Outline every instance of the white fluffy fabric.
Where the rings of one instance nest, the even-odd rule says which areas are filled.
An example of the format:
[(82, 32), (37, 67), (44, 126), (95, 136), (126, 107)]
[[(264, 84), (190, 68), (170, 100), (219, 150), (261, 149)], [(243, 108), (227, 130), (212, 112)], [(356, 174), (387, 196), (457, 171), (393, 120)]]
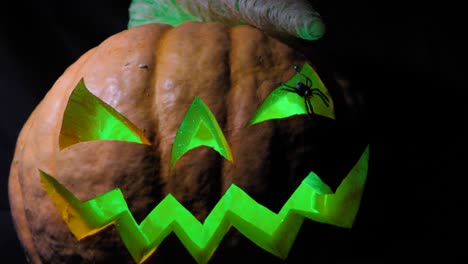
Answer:
[(130, 9), (130, 20), (129, 27), (144, 23), (154, 22), (161, 23), (166, 23), (175, 26), (179, 23), (189, 20), (205, 21), (217, 21), (225, 24), (231, 26), (242, 24), (248, 24), (268, 32), (275, 32), (281, 34), (286, 34), (305, 39), (312, 40), (320, 38), (324, 32), (324, 26), (318, 14), (307, 0), (133, 0)]

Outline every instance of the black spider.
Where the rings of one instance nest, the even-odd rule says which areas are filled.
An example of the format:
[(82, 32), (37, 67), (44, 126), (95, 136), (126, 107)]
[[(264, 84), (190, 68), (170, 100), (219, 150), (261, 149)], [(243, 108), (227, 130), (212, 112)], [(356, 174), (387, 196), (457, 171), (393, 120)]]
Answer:
[(317, 88), (312, 88), (313, 84), (311, 80), (306, 76), (300, 72), (297, 65), (294, 66), (294, 71), (299, 74), (305, 79), (305, 83), (301, 81), (297, 82), (295, 86), (291, 86), (284, 83), (279, 83), (286, 88), (282, 88), (282, 90), (295, 93), (304, 98), (305, 105), (308, 116), (312, 116), (314, 113), (312, 104), (310, 100), (315, 95), (319, 96), (327, 107), (329, 106), (329, 100), (327, 96), (323, 92)]

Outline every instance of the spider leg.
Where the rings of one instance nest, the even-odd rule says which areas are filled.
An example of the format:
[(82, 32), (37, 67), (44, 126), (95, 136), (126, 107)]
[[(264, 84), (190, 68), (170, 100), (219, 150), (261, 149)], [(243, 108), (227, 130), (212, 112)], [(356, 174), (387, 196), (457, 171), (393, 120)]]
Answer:
[(304, 98), (304, 101), (306, 109), (307, 115), (310, 117), (314, 114), (313, 109), (312, 103), (311, 102), (309, 98)]
[(305, 76), (306, 78), (306, 84), (308, 87), (312, 87), (313, 85), (313, 83), (311, 79)]
[(328, 107), (329, 107), (329, 102), (328, 98), (320, 94), (317, 95), (322, 99), (322, 100), (324, 104)]
[(321, 91), (317, 89), (313, 89), (312, 94), (312, 95), (316, 95), (319, 96), (327, 107), (329, 106), (329, 98)]
[(288, 88), (281, 88), (282, 90), (298, 94), (298, 93), (297, 89), (293, 88), (295, 89), (291, 88), (287, 87)]
[(313, 85), (313, 83), (311, 79), (302, 73), (301, 72), (297, 72), (306, 82), (306, 86), (308, 87), (312, 87)]
[(313, 85), (313, 84), (312, 80), (305, 75), (299, 71), (299, 67), (296, 65), (294, 65), (294, 71), (302, 77), (306, 82), (306, 86), (308, 87), (312, 87)]
[(293, 86), (288, 85), (284, 83), (280, 83), (281, 86), (285, 86), (280, 89), (290, 92), (292, 92), (298, 94), (298, 90)]
[(329, 98), (323, 93), (321, 91), (317, 90), (318, 91), (312, 91), (313, 96), (314, 95), (317, 95), (321, 97), (325, 102), (329, 102)]
[(311, 89), (313, 93), (320, 94), (320, 95), (325, 97), (326, 99), (327, 97), (327, 101), (328, 100), (327, 96), (319, 89), (318, 88), (314, 88), (312, 89)]

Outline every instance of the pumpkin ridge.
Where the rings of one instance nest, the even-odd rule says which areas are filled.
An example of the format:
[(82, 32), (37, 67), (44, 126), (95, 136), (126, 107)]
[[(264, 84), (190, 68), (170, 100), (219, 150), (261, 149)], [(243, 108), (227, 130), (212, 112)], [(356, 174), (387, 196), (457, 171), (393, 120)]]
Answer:
[[(150, 147), (155, 151), (159, 151), (159, 145), (166, 139), (159, 137), (159, 130), (160, 132), (159, 123), (159, 117), (157, 113), (159, 112), (157, 101), (158, 94), (158, 90), (159, 82), (158, 73), (160, 66), (160, 55), (161, 43), (164, 42), (168, 35), (174, 28), (172, 27), (167, 27), (162, 33), (158, 40), (154, 42), (155, 46), (153, 47), (154, 51), (153, 56), (153, 67), (150, 68), (151, 73), (149, 73), (151, 77), (147, 86), (145, 90), (148, 94), (147, 96), (151, 98), (150, 111), (152, 123), (151, 135), (149, 139), (152, 143)], [(161, 168), (162, 159), (159, 159), (159, 164), (157, 165)], [(158, 177), (158, 174), (153, 176)]]
[[(151, 109), (154, 109), (153, 114), (154, 126), (155, 130), (154, 136), (150, 139), (153, 143), (154, 148), (158, 151), (162, 153), (161, 145), (165, 144), (169, 141), (173, 141), (175, 137), (175, 134), (171, 135), (161, 136), (160, 117), (159, 113), (161, 109), (160, 108), (160, 104), (157, 103), (159, 96), (159, 91), (164, 84), (161, 84), (161, 81), (166, 80), (159, 75), (164, 73), (164, 68), (160, 65), (164, 63), (160, 55), (164, 52), (164, 48), (165, 44), (174, 32), (175, 28), (171, 26), (166, 30), (158, 40), (156, 44), (154, 55), (154, 68), (152, 72), (151, 84), (150, 85), (153, 99)], [(159, 163), (160, 168), (165, 168), (165, 163), (162, 158)], [(143, 27), (148, 25), (144, 24)]]
[(162, 180), (164, 183), (162, 193), (166, 194), (171, 193), (192, 212), (202, 219), (211, 208), (219, 197), (219, 178), (221, 174), (219, 154), (208, 148), (200, 147), (185, 153), (172, 169), (169, 167), (173, 143), (175, 136), (190, 105), (195, 96), (200, 96), (216, 117), (217, 122), (224, 127), (225, 105), (223, 97), (229, 87), (227, 58), (229, 42), (227, 27), (219, 23), (186, 22), (172, 30), (162, 39), (158, 51), (158, 67), (163, 70), (156, 72), (158, 82), (156, 88), (155, 104), (157, 105), (158, 125), (158, 137), (160, 141), (158, 148), (162, 158), (160, 162)]

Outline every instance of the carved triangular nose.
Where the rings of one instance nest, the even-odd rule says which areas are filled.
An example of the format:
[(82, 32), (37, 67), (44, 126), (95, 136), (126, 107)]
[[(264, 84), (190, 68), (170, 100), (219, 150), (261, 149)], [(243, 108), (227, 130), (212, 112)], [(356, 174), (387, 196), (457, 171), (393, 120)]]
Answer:
[(173, 145), (171, 157), (171, 168), (175, 165), (176, 161), (180, 159), (186, 152), (197, 147), (203, 146), (207, 146), (214, 149), (229, 161), (233, 162), (233, 158), (231, 150), (219, 125), (215, 117), (208, 107), (199, 97), (195, 97), (184, 118), (177, 132)]

